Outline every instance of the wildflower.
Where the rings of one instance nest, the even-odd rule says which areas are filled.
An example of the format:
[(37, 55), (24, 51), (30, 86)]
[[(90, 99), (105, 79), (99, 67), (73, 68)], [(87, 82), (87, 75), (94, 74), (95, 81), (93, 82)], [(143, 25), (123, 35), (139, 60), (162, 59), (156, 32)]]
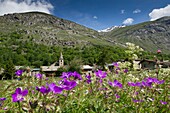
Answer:
[(166, 103), (167, 105), (167, 102), (160, 100), (161, 104), (165, 105)]
[(128, 71), (128, 69), (126, 69), (125, 68), (124, 73), (127, 73)]
[(152, 84), (152, 83), (159, 84), (163, 84), (164, 82), (164, 80), (158, 80), (157, 78), (153, 78), (149, 77), (144, 79), (146, 81), (146, 85), (147, 83), (150, 88)]
[(7, 110), (8, 108), (8, 106), (6, 106), (6, 108), (5, 106), (3, 110)]
[(1, 99), (0, 97), (0, 101), (3, 101), (7, 99), (3, 97)]
[(119, 98), (121, 97), (117, 94), (115, 94), (116, 99), (117, 98)]
[(161, 51), (159, 48), (157, 51), (158, 54), (162, 52)]
[(157, 81), (157, 84), (163, 84), (164, 82), (164, 80), (159, 80), (161, 81)]
[(38, 91), (40, 91), (40, 89), (37, 85), (35, 89)]
[(23, 72), (23, 70), (18, 70), (14, 73), (18, 76), (21, 76)]
[(117, 67), (120, 65), (116, 62), (113, 62), (113, 64), (116, 68)]
[(75, 72), (72, 73), (72, 75), (75, 79), (82, 80), (82, 78), (80, 74), (75, 71)]
[(66, 79), (65, 78), (60, 86), (62, 88), (66, 90), (70, 90), (74, 88), (77, 84), (74, 80), (72, 81), (70, 81)]
[(0, 99), (0, 107), (3, 106), (3, 101), (5, 101), (7, 99), (3, 97), (1, 98)]
[(16, 89), (14, 94), (12, 94), (12, 101), (15, 102), (19, 102), (24, 100), (24, 98), (22, 98), (28, 94), (28, 90), (27, 89), (22, 91), (21, 88), (18, 88)]
[(110, 86), (122, 88), (122, 85), (119, 81), (115, 80), (113, 81), (115, 82), (111, 82), (109, 81), (108, 83)]
[(106, 77), (107, 75), (107, 73), (102, 71), (103, 70), (97, 70), (99, 71), (95, 72), (96, 76), (102, 79)]
[(154, 98), (147, 98), (147, 101), (152, 102), (154, 101)]
[(45, 88), (47, 87), (43, 86), (39, 88), (39, 91), (43, 94), (48, 94), (50, 92), (50, 88)]
[(50, 89), (54, 94), (61, 93), (63, 89), (64, 88), (62, 88), (58, 86), (57, 87), (55, 83), (52, 83), (47, 86), (50, 88)]
[(76, 72), (63, 72), (61, 77), (60, 78), (66, 79), (72, 77), (74, 77), (74, 79), (82, 80), (82, 78), (80, 74), (75, 71)]
[(42, 79), (43, 75), (39, 73), (35, 75), (37, 77), (35, 78)]
[(91, 76), (89, 75), (84, 76), (88, 79), (91, 79)]
[(131, 86), (135, 86), (135, 83), (131, 82), (128, 82), (128, 85)]
[(63, 72), (61, 77), (59, 77), (65, 79), (70, 77), (71, 75), (71, 73), (69, 72)]
[(84, 76), (88, 79), (86, 81), (89, 85), (91, 82), (91, 76), (89, 75)]
[(152, 82), (150, 82), (142, 81), (141, 86), (144, 87), (150, 87), (151, 89), (152, 85)]
[(139, 100), (133, 99), (134, 104), (135, 103), (139, 103), (143, 102), (143, 100)]
[(90, 81), (92, 80), (88, 79), (85, 81), (89, 84), (92, 82)]

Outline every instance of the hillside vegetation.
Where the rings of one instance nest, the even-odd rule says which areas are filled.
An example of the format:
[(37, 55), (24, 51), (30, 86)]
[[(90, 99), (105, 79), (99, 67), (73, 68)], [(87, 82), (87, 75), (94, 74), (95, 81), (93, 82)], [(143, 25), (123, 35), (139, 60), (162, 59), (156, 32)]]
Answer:
[(164, 17), (154, 21), (146, 22), (139, 24), (134, 25), (121, 28), (119, 28), (115, 29), (108, 33), (105, 33), (105, 37), (111, 41), (113, 41), (124, 44), (124, 43), (129, 42), (136, 43), (134, 44), (138, 45), (144, 49), (152, 52), (158, 50), (156, 49), (160, 49), (164, 51), (164, 53), (169, 53), (170, 47), (170, 17)]

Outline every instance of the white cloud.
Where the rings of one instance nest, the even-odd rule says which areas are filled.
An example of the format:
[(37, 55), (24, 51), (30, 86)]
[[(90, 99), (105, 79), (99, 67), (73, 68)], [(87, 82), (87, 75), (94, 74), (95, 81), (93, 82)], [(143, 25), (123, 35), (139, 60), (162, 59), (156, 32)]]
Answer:
[(121, 10), (121, 14), (124, 14), (125, 12), (125, 10)]
[(94, 19), (98, 19), (98, 17), (97, 16), (93, 16)]
[(0, 15), (2, 15), (10, 13), (17, 13), (26, 12), (35, 11), (44, 12), (50, 14), (54, 7), (53, 6), (51, 3), (47, 2), (44, 0), (0, 0)]
[(164, 16), (170, 16), (170, 5), (165, 6), (167, 7), (157, 9), (153, 9), (151, 13), (149, 13), (149, 15), (151, 19), (151, 21), (155, 20)]
[(137, 9), (132, 12), (134, 13), (140, 13), (142, 11), (139, 9)]
[(130, 18), (127, 18), (127, 19), (123, 21), (124, 26), (125, 25), (129, 25), (133, 23), (134, 19)]

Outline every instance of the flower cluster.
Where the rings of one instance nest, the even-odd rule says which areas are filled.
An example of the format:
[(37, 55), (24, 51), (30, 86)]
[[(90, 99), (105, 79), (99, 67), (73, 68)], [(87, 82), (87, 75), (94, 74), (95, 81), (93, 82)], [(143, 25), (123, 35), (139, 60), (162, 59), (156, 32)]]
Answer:
[(147, 78), (146, 78), (141, 82), (128, 82), (129, 87), (130, 86), (143, 87), (152, 87), (152, 85), (153, 83), (158, 84), (163, 84), (164, 82), (164, 80), (158, 80), (157, 78), (153, 78), (149, 77)]
[(63, 72), (61, 78), (66, 79), (71, 79), (69, 78), (73, 77), (75, 81), (77, 78), (78, 80), (82, 80), (82, 78), (80, 74), (75, 71), (76, 72)]

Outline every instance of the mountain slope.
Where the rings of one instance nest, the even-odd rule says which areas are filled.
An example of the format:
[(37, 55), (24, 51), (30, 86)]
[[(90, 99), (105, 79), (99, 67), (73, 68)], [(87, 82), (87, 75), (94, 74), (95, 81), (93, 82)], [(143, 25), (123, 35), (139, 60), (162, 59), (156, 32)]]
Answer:
[[(9, 42), (12, 41), (16, 43), (20, 43), (29, 42), (38, 44), (42, 44), (48, 46), (54, 46), (79, 47), (97, 45), (106, 45), (113, 46), (117, 45), (124, 46), (126, 42), (131, 42), (142, 47), (144, 49), (148, 51), (154, 52), (158, 49), (161, 49), (165, 53), (170, 53), (170, 17), (164, 17), (154, 21), (145, 22), (140, 24), (129, 26), (113, 29), (109, 32), (98, 32), (73, 22), (47, 14), (38, 12), (29, 12), (27, 13), (18, 13), (5, 15), (0, 17), (0, 47), (4, 47), (7, 42), (9, 46)], [(12, 47), (18, 45), (16, 44), (12, 45)]]
[(131, 42), (136, 44), (140, 46), (146, 50), (154, 52), (155, 51), (158, 49), (160, 49), (164, 51), (164, 53), (170, 53), (169, 51), (170, 49), (170, 17), (164, 17), (159, 19), (155, 21), (153, 21), (145, 22), (140, 24), (129, 26), (123, 28), (119, 28), (115, 29), (108, 33), (105, 33), (106, 40), (107, 39), (113, 41), (118, 42), (123, 44), (127, 42)]
[(0, 38), (1, 43), (3, 41), (2, 37), (9, 37), (10, 34), (18, 34), (22, 36), (17, 40), (24, 41), (31, 41), (40, 44), (50, 45), (63, 46), (73, 46), (92, 45), (108, 45), (112, 44), (104, 40), (99, 36), (97, 31), (87, 28), (83, 26), (70, 21), (66, 20), (50, 15), (44, 13), (36, 12), (29, 12), (27, 13), (21, 13), (9, 14), (2, 16), (0, 16), (0, 32), (1, 40)]

